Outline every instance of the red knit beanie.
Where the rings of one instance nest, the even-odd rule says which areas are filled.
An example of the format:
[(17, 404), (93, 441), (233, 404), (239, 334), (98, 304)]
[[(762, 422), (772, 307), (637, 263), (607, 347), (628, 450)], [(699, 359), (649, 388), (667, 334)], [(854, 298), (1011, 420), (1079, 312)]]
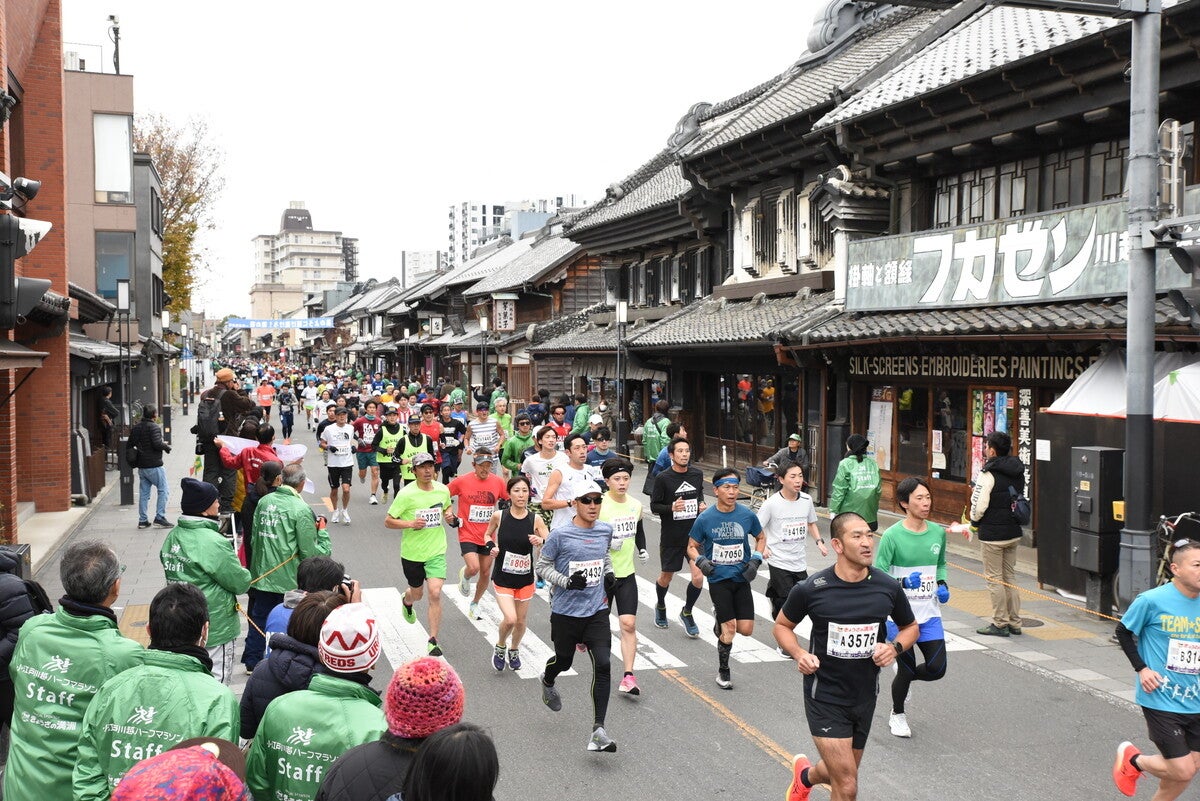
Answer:
[(385, 694), (383, 707), (389, 730), (395, 736), (414, 739), (425, 738), (442, 729), (458, 723), (462, 719), (465, 699), (463, 686), (456, 672), (447, 662), (431, 657), (423, 657), (401, 666), (392, 678)]

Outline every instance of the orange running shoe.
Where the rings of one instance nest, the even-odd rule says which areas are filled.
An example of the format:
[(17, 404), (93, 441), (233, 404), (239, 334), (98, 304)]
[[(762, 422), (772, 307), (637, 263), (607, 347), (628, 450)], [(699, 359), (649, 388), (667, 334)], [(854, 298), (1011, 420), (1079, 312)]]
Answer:
[(1118, 790), (1126, 796), (1131, 797), (1135, 795), (1137, 782), (1143, 773), (1131, 763), (1131, 758), (1142, 753), (1131, 742), (1125, 741), (1118, 746), (1116, 758), (1112, 772), (1114, 782)]
[(803, 771), (811, 766), (810, 760), (803, 754), (797, 754), (793, 759), (793, 778), (788, 788), (786, 801), (808, 801), (810, 794), (811, 788), (803, 784), (801, 777)]

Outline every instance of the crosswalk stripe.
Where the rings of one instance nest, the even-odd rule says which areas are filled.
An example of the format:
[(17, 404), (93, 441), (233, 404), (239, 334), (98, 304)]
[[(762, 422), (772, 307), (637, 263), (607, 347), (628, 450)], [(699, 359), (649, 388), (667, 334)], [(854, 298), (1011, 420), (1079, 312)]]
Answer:
[[(447, 600), (464, 615), (474, 628), (484, 634), (489, 647), (487, 653), (490, 659), (491, 650), (498, 638), (502, 613), (493, 595), (489, 592), (485, 593), (479, 604), (479, 619), (475, 619), (469, 614), (470, 599), (462, 596), (458, 591), (456, 586), (448, 583), (443, 593), (443, 601)], [(527, 629), (520, 644), (522, 667), (516, 674), (523, 679), (538, 678), (550, 657), (554, 655), (553, 648), (531, 631)], [(576, 675), (576, 669), (572, 668), (559, 675)]]
[(393, 669), (427, 653), (428, 632), (419, 619), (411, 625), (403, 619), (402, 599), (403, 594), (395, 587), (362, 589), (363, 601), (375, 612), (380, 634), (381, 646)]
[[(687, 666), (684, 662), (649, 639), (643, 630), (645, 622), (644, 617), (637, 623), (637, 644), (634, 665), (635, 670), (652, 670)], [(610, 627), (614, 634), (612, 641), (612, 651), (614, 660), (620, 662), (622, 658), (622, 653), (620, 645), (620, 627), (618, 615), (612, 614), (610, 618)]]

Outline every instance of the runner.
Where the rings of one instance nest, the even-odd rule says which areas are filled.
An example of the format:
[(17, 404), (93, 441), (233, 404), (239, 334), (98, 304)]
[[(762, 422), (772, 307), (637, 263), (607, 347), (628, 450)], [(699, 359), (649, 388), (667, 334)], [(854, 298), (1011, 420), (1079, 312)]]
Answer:
[(458, 590), (465, 597), (471, 597), (471, 577), (480, 576), (469, 609), (469, 618), (478, 619), (478, 605), (487, 587), (493, 559), (490, 546), (486, 544), (485, 533), (500, 501), (508, 498), (505, 482), (491, 471), (496, 458), (487, 448), (478, 448), (472, 460), (475, 471), (457, 477), (450, 482), (448, 490), (452, 498), (458, 497), (457, 518), (451, 521), (451, 526), (457, 526), (460, 549), (465, 563), (458, 573)]
[(793, 585), (807, 579), (806, 535), (814, 539), (823, 557), (829, 554), (818, 528), (815, 507), (809, 494), (803, 492), (804, 472), (798, 463), (786, 462), (777, 466), (775, 471), (781, 482), (781, 490), (773, 494), (764, 502), (757, 515), (766, 535), (766, 547), (763, 554), (769, 568), (769, 580), (766, 594), (770, 602), (772, 619), (776, 618)]
[[(331, 522), (340, 522), (349, 525), (351, 521), (349, 507), (353, 468), (355, 463), (354, 446), (354, 428), (347, 423), (348, 413), (346, 407), (337, 407), (335, 411), (335, 422), (321, 431), (321, 449), (326, 452), (332, 514)], [(339, 487), (340, 489), (341, 508), (339, 511)]]
[[(919, 629), (901, 585), (871, 563), (874, 555), (874, 534), (862, 516), (849, 511), (833, 518), (830, 529), (836, 562), (793, 588), (774, 624), (774, 638), (795, 661), (798, 671), (803, 674), (805, 711), (819, 758), (814, 766), (803, 753), (793, 759), (793, 778), (788, 790), (787, 801), (806, 801), (814, 784), (828, 783), (833, 801), (848, 801), (857, 797), (858, 772), (875, 708), (880, 668), (888, 666), (916, 641)], [(810, 651), (801, 647), (794, 629), (806, 616), (811, 619)], [(900, 626), (897, 639), (879, 643), (878, 634), (888, 616)]]
[(420, 430), (422, 420), (419, 414), (413, 414), (408, 417), (408, 428), (407, 433), (401, 440), (398, 446), (398, 452), (392, 457), (400, 463), (400, 474), (403, 484), (407, 485), (415, 481), (416, 477), (413, 468), (413, 457), (419, 453), (427, 453), (435, 458), (436, 466), (436, 449), (432, 440)]
[(525, 632), (529, 603), (534, 594), (533, 547), (543, 545), (548, 534), (545, 524), (529, 507), (530, 488), (528, 478), (520, 473), (507, 480), (506, 489), (512, 505), (507, 510), (495, 512), (484, 535), (485, 541), (491, 545), (491, 554), (494, 560), (492, 580), (494, 594), (503, 616), (499, 628), (499, 634), (492, 658), (492, 667), (501, 672), (507, 659), (509, 669), (516, 671), (521, 669), (519, 646)]
[(547, 662), (540, 681), (543, 701), (554, 713), (562, 709), (561, 697), (554, 683), (559, 674), (571, 669), (577, 645), (584, 644), (593, 664), (592, 698), (593, 706), (593, 727), (587, 750), (614, 753), (617, 745), (607, 734), (604, 727), (610, 692), (610, 671), (611, 641), (607, 595), (616, 587), (609, 550), (613, 527), (597, 521), (602, 500), (600, 489), (593, 481), (575, 483), (575, 514), (569, 522), (552, 530), (541, 550), (536, 569), (539, 576), (556, 587), (551, 597), (551, 637), (556, 652)]
[(587, 443), (580, 434), (568, 434), (563, 444), (567, 464), (559, 463), (552, 471), (547, 482), (541, 504), (543, 509), (553, 510), (550, 531), (569, 522), (576, 513), (571, 504), (574, 497), (574, 485), (589, 480), (585, 469), (586, 465)]
[[(924, 477), (908, 477), (897, 483), (895, 497), (906, 517), (883, 532), (874, 566), (888, 573), (901, 582), (913, 613), (919, 624), (918, 645), (923, 656), (923, 664), (917, 667), (915, 649), (905, 652), (892, 664), (897, 673), (891, 686), (892, 710), (889, 719), (890, 732), (896, 737), (912, 737), (905, 709), (912, 681), (936, 681), (944, 677), (948, 665), (940, 606), (949, 601), (950, 594), (946, 581), (946, 529), (928, 520), (932, 505), (930, 489)], [(889, 620), (887, 624), (887, 637), (894, 640), (898, 634), (895, 623)]]
[(381, 498), (386, 501), (390, 490), (393, 495), (398, 494), (401, 486), (400, 473), (400, 464), (394, 452), (405, 435), (399, 420), (398, 409), (390, 405), (385, 408), (384, 421), (376, 431), (372, 444), (376, 455), (381, 485)]
[(371, 479), (371, 492), (368, 504), (378, 505), (377, 493), (379, 489), (380, 474), (374, 442), (376, 434), (382, 424), (377, 416), (378, 404), (371, 399), (364, 404), (365, 415), (354, 421), (353, 426), (357, 445), (356, 458), (360, 483), (365, 483), (367, 472), (369, 468)]
[[(716, 683), (723, 689), (732, 689), (729, 661), (735, 633), (752, 637), (754, 625), (754, 602), (751, 584), (762, 562), (766, 538), (758, 519), (751, 510), (737, 502), (740, 486), (740, 474), (732, 468), (721, 468), (714, 473), (713, 478), (716, 505), (707, 509), (696, 518), (689, 534), (688, 557), (708, 579), (710, 597), (713, 603), (719, 662)], [(754, 550), (751, 545), (751, 536), (755, 539)]]
[[(703, 476), (699, 469), (690, 466), (690, 445), (686, 439), (675, 437), (667, 446), (671, 456), (671, 467), (656, 477), (650, 499), (651, 511), (660, 517), (660, 553), (661, 573), (656, 582), (657, 602), (655, 610), (655, 625), (662, 630), (668, 628), (666, 605), (666, 595), (674, 574), (682, 568), (687, 557), (689, 536), (694, 520), (706, 507), (702, 494)], [(680, 620), (689, 638), (699, 637), (699, 630), (693, 618), (692, 610), (702, 591), (704, 574), (692, 563), (691, 570), (691, 581), (686, 590), (685, 602), (680, 614)]]
[(620, 630), (620, 641), (624, 673), (617, 692), (636, 697), (641, 694), (633, 670), (637, 647), (636, 614), (638, 603), (637, 578), (633, 559), (635, 554), (643, 564), (648, 561), (641, 502), (626, 495), (633, 470), (632, 463), (622, 457), (612, 456), (601, 467), (608, 488), (601, 506), (599, 519), (613, 527), (610, 556), (616, 581), (609, 603), (615, 604)]
[[(465, 453), (471, 456), (477, 449), (485, 448), (492, 454), (500, 453), (506, 436), (499, 422), (494, 418), (490, 417), (488, 403), (484, 401), (476, 404), (476, 418), (467, 423), (467, 431), (463, 441)], [(500, 469), (498, 464), (493, 463), (493, 469), (498, 475)]]
[(1186, 541), (1174, 548), (1171, 560), (1172, 581), (1137, 595), (1116, 626), (1116, 637), (1137, 674), (1135, 698), (1147, 722), (1148, 735), (1162, 755), (1142, 754), (1130, 741), (1120, 743), (1112, 773), (1117, 788), (1126, 796), (1133, 796), (1143, 771), (1159, 779), (1159, 787), (1153, 799), (1167, 801), (1178, 798), (1188, 787), (1200, 764), (1200, 705), (1197, 700), (1200, 683), (1197, 666), (1200, 649), (1200, 632), (1193, 623), (1200, 618), (1200, 542)]
[(450, 404), (442, 404), (439, 413), (439, 421), (441, 429), (438, 439), (438, 450), (442, 457), (441, 466), (441, 482), (448, 485), (458, 473), (462, 451), (462, 440), (466, 432), (465, 424), (452, 416)]
[(410, 624), (417, 622), (413, 605), (423, 597), (426, 581), (429, 592), (427, 653), (431, 656), (444, 655), (436, 636), (440, 630), (442, 589), (446, 576), (446, 535), (444, 524), (451, 519), (449, 492), (445, 486), (434, 481), (436, 466), (433, 454), (422, 451), (411, 457), (416, 479), (400, 491), (389, 508), (385, 523), (386, 528), (408, 530), (401, 540), (401, 554), (402, 570), (409, 586), (402, 599), (404, 620)]
[(567, 457), (557, 449), (558, 436), (551, 426), (542, 426), (534, 437), (539, 451), (525, 458), (521, 466), (521, 472), (530, 480), (531, 494), (531, 508), (538, 513), (548, 529), (553, 518), (553, 512), (549, 509), (542, 510), (541, 501), (546, 497), (546, 491), (550, 476), (558, 468), (569, 464)]

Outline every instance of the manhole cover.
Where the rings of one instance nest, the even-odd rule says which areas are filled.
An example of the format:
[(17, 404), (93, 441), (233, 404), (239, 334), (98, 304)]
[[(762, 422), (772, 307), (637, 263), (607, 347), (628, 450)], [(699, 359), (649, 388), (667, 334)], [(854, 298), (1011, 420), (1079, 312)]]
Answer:
[(1045, 625), (1044, 621), (1036, 619), (1022, 617), (1022, 628), (1035, 628)]

